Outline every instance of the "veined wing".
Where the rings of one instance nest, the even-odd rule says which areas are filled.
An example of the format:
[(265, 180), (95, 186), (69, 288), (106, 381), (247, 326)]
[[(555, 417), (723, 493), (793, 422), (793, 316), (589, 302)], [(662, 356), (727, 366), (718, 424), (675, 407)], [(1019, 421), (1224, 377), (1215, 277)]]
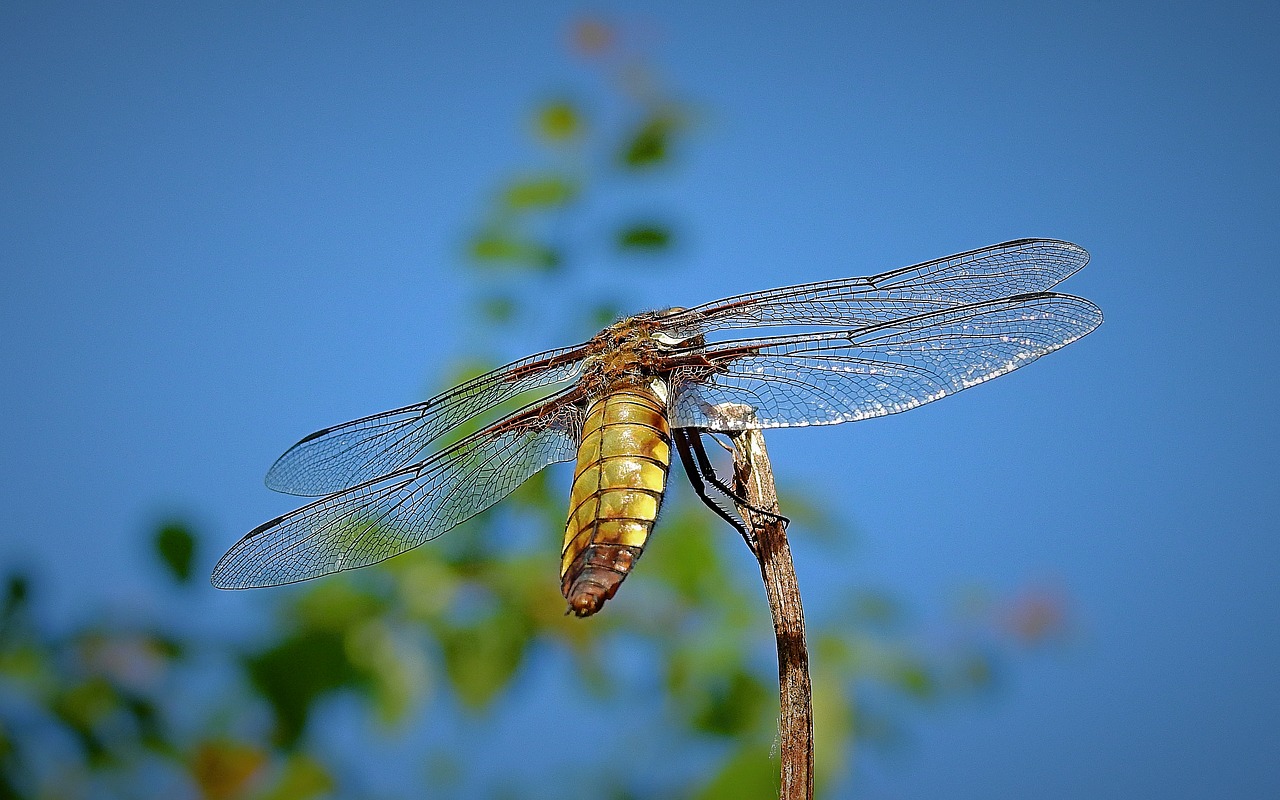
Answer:
[(680, 368), (672, 373), (671, 426), (720, 430), (833, 424), (898, 413), (943, 397), (1011, 371), (1084, 336), (1102, 323), (1102, 312), (1088, 300), (1062, 294), (1036, 293), (965, 305), (850, 330), (732, 341), (708, 346), (703, 354), (711, 366)]
[(1048, 239), (1020, 239), (872, 276), (811, 283), (740, 295), (691, 308), (662, 319), (662, 329), (678, 339), (727, 328), (792, 325), (857, 327), (952, 307), (1023, 294), (1046, 291), (1084, 267), (1090, 258), (1083, 248), (1067, 242)]
[(535, 473), (554, 462), (573, 459), (582, 427), (582, 410), (574, 404), (576, 389), (567, 389), (550, 400), (537, 403), (454, 444), (421, 463), (329, 496), (268, 522), (248, 533), (224, 555), (213, 571), (212, 582), (217, 588), (250, 588), (290, 583), (379, 562), (433, 539), (504, 498)]
[(524, 392), (571, 380), (580, 375), (587, 346), (580, 345), (539, 353), (511, 363), (449, 389), (426, 401), (316, 431), (295, 444), (277, 460), (267, 473), (266, 485), (277, 491), (306, 496), (322, 496), (379, 478), (421, 458), (426, 447), (443, 435), (495, 405)]

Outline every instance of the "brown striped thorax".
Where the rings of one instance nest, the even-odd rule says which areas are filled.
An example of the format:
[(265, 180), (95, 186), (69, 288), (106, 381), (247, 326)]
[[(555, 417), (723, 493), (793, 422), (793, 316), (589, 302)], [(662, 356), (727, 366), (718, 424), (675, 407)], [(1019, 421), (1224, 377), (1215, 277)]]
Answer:
[[(576, 461), (560, 562), (561, 589), (573, 614), (594, 614), (616, 591), (645, 548), (664, 500), (673, 446), (701, 500), (746, 535), (739, 522), (706, 491), (732, 492), (714, 473), (699, 438), (709, 432), (838, 424), (905, 411), (1005, 374), (1086, 335), (1101, 322), (1101, 312), (1089, 301), (1049, 290), (1087, 264), (1088, 254), (1076, 245), (1051, 239), (1021, 239), (871, 276), (824, 281), (743, 294), (690, 308), (648, 312), (621, 319), (584, 343), (528, 356), (465, 382), (422, 402), (322, 429), (298, 441), (269, 470), (266, 483), (273, 489), (318, 499), (252, 529), (221, 558), (211, 578), (222, 589), (286, 584), (378, 562), (431, 540), (498, 502), (553, 462)], [(453, 435), (516, 398), (535, 394), (541, 398), (460, 438)], [(706, 336), (751, 328), (775, 329), (710, 343)]]

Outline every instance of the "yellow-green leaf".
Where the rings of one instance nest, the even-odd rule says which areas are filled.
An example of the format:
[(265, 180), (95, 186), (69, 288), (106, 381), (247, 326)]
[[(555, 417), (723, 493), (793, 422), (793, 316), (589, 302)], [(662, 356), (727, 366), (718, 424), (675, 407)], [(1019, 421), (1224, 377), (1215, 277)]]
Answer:
[(572, 201), (577, 196), (578, 188), (575, 182), (560, 176), (546, 176), (515, 181), (508, 185), (503, 194), (503, 202), (509, 208), (515, 211), (560, 207)]
[(560, 266), (561, 258), (557, 251), (550, 247), (515, 234), (497, 230), (486, 230), (472, 239), (470, 250), (472, 258), (479, 264), (484, 265), (505, 264), (510, 266), (525, 267), (546, 271), (550, 271)]
[(578, 108), (569, 100), (558, 100), (546, 104), (538, 109), (535, 121), (536, 131), (541, 138), (549, 142), (558, 144), (568, 142), (578, 138), (583, 134), (584, 121)]
[(770, 753), (770, 746), (751, 743), (740, 745), (735, 753), (725, 761), (713, 779), (694, 796), (699, 800), (777, 800), (780, 781), (780, 765)]
[(334, 780), (324, 765), (310, 756), (297, 754), (290, 757), (274, 786), (267, 792), (261, 796), (261, 800), (306, 800), (326, 794), (334, 788)]

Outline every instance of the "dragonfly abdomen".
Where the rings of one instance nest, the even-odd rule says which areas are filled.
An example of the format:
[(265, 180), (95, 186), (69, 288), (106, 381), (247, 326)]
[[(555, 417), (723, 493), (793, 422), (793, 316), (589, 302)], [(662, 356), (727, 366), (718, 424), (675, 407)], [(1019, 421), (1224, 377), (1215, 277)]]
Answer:
[(649, 387), (633, 386), (604, 395), (589, 406), (579, 447), (562, 554), (562, 590), (574, 614), (584, 617), (595, 613), (607, 599), (611, 598), (642, 552), (661, 505), (670, 463), (671, 434), (664, 401)]

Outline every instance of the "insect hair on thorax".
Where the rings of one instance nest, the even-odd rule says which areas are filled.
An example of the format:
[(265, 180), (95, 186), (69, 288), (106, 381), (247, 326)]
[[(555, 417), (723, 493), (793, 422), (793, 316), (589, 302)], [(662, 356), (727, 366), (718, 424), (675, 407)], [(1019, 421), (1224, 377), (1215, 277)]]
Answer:
[(688, 336), (673, 336), (664, 329), (663, 321), (686, 310), (681, 306), (655, 311), (650, 311), (622, 318), (602, 330), (590, 340), (591, 354), (586, 357), (580, 384), (587, 398), (594, 398), (624, 388), (650, 385), (653, 379), (663, 377), (670, 367), (670, 355), (674, 349), (702, 343), (702, 336), (691, 330)]

